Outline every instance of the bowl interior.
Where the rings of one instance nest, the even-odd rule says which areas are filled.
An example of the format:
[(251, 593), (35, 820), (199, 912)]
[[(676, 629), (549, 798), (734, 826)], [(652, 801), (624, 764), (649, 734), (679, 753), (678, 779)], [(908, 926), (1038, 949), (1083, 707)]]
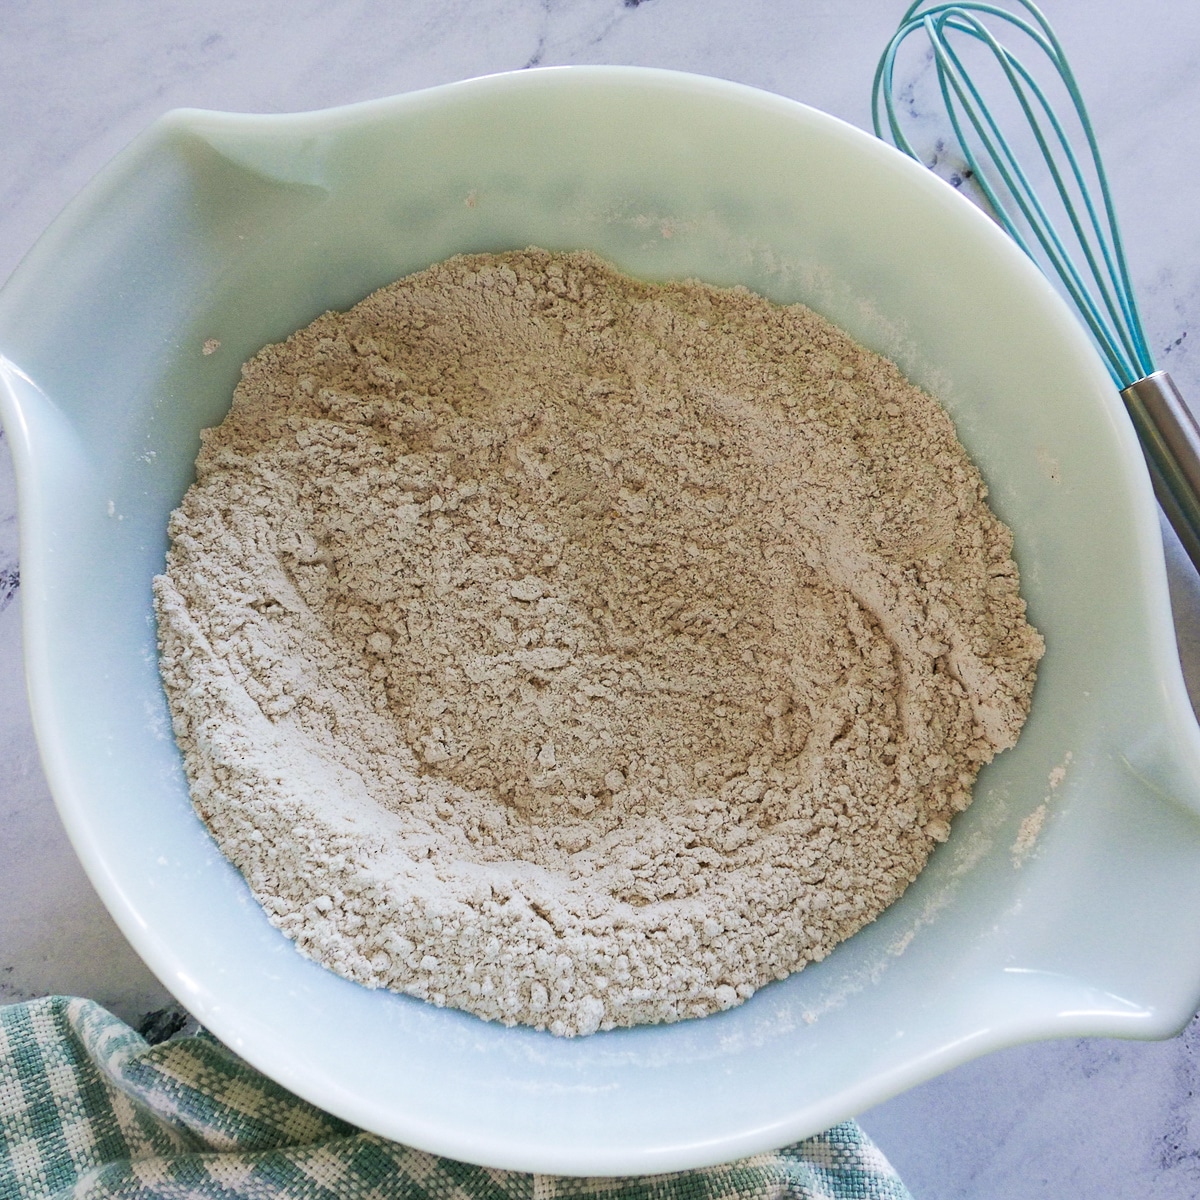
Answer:
[[(818, 1130), (974, 1054), (1030, 1038), (1091, 1033), (1165, 1037), (1189, 1018), (1200, 995), (1194, 913), (1200, 906), (1200, 747), (1175, 657), (1156, 520), (1137, 448), (1107, 377), (1072, 315), (1006, 238), (948, 187), (869, 136), (789, 101), (714, 80), (637, 69), (577, 68), (499, 76), (326, 113), (264, 118), (182, 110), (141, 136), (58, 220), (0, 294), (0, 401), (18, 465), (28, 667), (35, 722), (51, 785), (70, 834), (98, 890), (141, 955), (197, 1017), (258, 1067), (313, 1102), (385, 1136), (473, 1162), (545, 1172), (618, 1175), (697, 1166), (780, 1145)], [(804, 300), (941, 398), (991, 488), (993, 507), (1012, 526), (1031, 618), (1048, 640), (1031, 718), (1019, 745), (983, 771), (970, 809), (905, 898), (826, 959), (717, 1017), (564, 1041), (353, 985), (306, 960), (270, 925), (191, 810), (158, 676), (149, 579), (163, 567), (166, 519), (189, 483), (200, 430), (224, 416), (243, 360), (330, 308), (347, 308), (376, 287), (455, 253), (513, 248), (593, 249), (632, 275), (743, 284), (778, 301)], [(1028, 856), (1013, 853), (1022, 825), (1045, 804), (1046, 818)]]

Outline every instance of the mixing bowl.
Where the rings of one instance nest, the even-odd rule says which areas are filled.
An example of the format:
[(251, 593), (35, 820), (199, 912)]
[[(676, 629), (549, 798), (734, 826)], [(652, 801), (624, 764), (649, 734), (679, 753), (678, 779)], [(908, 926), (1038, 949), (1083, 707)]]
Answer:
[[(1156, 515), (1139, 451), (1104, 369), (1066, 306), (999, 230), (944, 183), (862, 132), (791, 101), (712, 79), (630, 68), (569, 68), (492, 77), (332, 111), (275, 117), (175, 111), (148, 128), (56, 221), (0, 293), (0, 402), (18, 473), (28, 685), (44, 765), (65, 824), (92, 880), (128, 939), (167, 986), (219, 1038), (299, 1095), (378, 1134), (479, 1164), (576, 1175), (654, 1172), (722, 1161), (803, 1137), (977, 1054), (1032, 1039), (1088, 1034), (1164, 1038), (1183, 1026), (1200, 999), (1200, 742), (1176, 661)], [(455, 253), (529, 246), (594, 249), (634, 276), (744, 284), (778, 301), (804, 301), (898, 364), (945, 403), (1015, 537), (1025, 596), (1048, 647), (1022, 741), (982, 772), (972, 806), (902, 900), (827, 958), (719, 1016), (564, 1040), (354, 985), (303, 958), (269, 923), (191, 809), (156, 667), (150, 579), (163, 566), (167, 517), (189, 482), (200, 429), (222, 419), (244, 358), (331, 308), (346, 308), (380, 285)]]

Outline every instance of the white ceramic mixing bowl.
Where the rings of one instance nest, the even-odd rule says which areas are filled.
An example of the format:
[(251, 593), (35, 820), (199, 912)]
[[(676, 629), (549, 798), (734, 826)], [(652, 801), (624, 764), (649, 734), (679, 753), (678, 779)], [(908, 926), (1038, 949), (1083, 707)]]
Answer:
[[(492, 77), (344, 109), (281, 117), (175, 111), (144, 132), (57, 220), (0, 293), (0, 406), (17, 465), (29, 690), (45, 767), (66, 827), (98, 891), (145, 962), (203, 1023), (260, 1069), (321, 1107), (388, 1137), (476, 1163), (578, 1175), (662, 1171), (725, 1160), (805, 1136), (977, 1054), (1030, 1039), (1091, 1034), (1161, 1038), (1179, 1029), (1200, 1001), (1200, 743), (1176, 662), (1158, 528), (1139, 451), (1105, 372), (1067, 308), (1006, 238), (948, 186), (861, 131), (781, 98), (710, 79), (630, 68), (575, 68)], [(454, 253), (526, 247), (592, 248), (635, 276), (742, 283), (779, 301), (804, 300), (938, 394), (991, 487), (995, 509), (1013, 528), (1031, 616), (1049, 645), (1022, 742), (982, 772), (974, 805), (902, 901), (826, 959), (720, 1016), (565, 1041), (355, 986), (304, 959), (268, 922), (191, 810), (157, 672), (150, 580), (163, 564), (167, 517), (188, 485), (200, 429), (222, 419), (244, 358), (330, 308), (346, 308), (376, 287)]]

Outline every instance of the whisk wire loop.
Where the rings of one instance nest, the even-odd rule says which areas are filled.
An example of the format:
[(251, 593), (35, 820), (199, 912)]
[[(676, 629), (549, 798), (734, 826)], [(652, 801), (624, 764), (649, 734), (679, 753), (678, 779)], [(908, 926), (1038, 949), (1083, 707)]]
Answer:
[[(939, 62), (939, 81), (947, 111), (974, 177), (1011, 235), (1034, 258), (1017, 225), (1011, 221), (963, 131), (959, 108), (965, 114), (1033, 234), (1110, 360), (1118, 362), (1131, 381), (1146, 372), (1132, 373), (1138, 349), (1128, 329), (1131, 319), (1126, 290), (1110, 288), (1109, 280), (1119, 278), (1118, 267), (1068, 135), (1044, 91), (1019, 59), (1003, 47), (984, 25), (975, 20), (955, 20), (960, 14), (951, 9), (935, 18), (924, 18)], [(1094, 295), (1054, 227), (1053, 221), (958, 55), (943, 33), (946, 26), (967, 34), (986, 45), (1005, 74), (1039, 148), (1098, 293)], [(1072, 193), (1050, 141), (1050, 132), (1076, 186)], [(1082, 206), (1092, 233), (1090, 238), (1076, 203)], [(1104, 262), (1104, 270), (1098, 263), (1092, 240)]]
[[(939, 89), (956, 138), (973, 179), (999, 222), (1029, 256), (1037, 262), (1037, 247), (1074, 302), (1102, 352), (1120, 389), (1153, 372), (1153, 361), (1144, 336), (1104, 168), (1078, 85), (1049, 23), (1031, 2), (1016, 0), (1030, 20), (992, 4), (970, 0), (931, 4), (918, 0), (909, 7), (879, 63), (874, 79), (872, 110), (877, 135), (882, 136), (881, 97), (892, 141), (905, 153), (920, 158), (905, 133), (896, 106), (894, 75), (896, 55), (902, 43), (914, 33), (924, 32), (931, 45)], [(1067, 220), (1077, 251), (1071, 252), (949, 35), (961, 35), (987, 50), (1003, 73), (1025, 119)], [(1050, 98), (1026, 64), (999, 40), (983, 20), (986, 16), (1015, 29), (1046, 56), (1064, 87), (1087, 144), (1087, 156), (1102, 201), (1098, 208), (1089, 189), (1086, 171)], [(993, 184), (991, 176), (998, 175), (1004, 194)]]

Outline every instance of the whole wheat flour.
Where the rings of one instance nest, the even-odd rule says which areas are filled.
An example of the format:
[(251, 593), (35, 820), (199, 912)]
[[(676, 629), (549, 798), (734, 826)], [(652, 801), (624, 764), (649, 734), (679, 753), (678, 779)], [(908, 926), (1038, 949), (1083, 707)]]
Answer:
[(565, 1035), (709, 1014), (820, 958), (900, 896), (967, 802), (978, 768), (1015, 740), (1028, 709), (1042, 639), (1025, 621), (1008, 531), (985, 506), (985, 488), (937, 403), (803, 306), (777, 307), (741, 288), (636, 283), (589, 254), (529, 252), (456, 258), (382, 289), (345, 314), (330, 313), (247, 363), (227, 421), (204, 435), (195, 484), (172, 519), (167, 573), (155, 581), (163, 674), (196, 807), (272, 919), (304, 952), (350, 979)]

